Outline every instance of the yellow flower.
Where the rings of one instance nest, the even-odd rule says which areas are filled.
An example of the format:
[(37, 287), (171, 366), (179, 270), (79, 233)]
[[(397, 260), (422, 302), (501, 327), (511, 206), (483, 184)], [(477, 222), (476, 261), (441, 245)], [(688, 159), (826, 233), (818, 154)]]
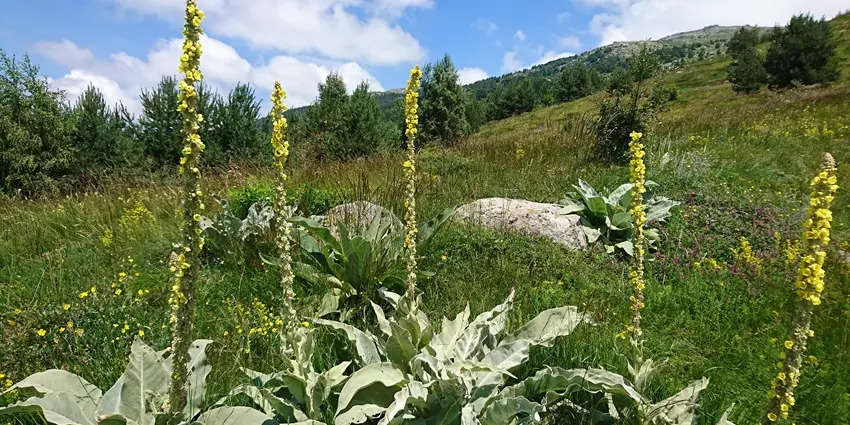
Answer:
[(66, 311), (70, 309), (71, 305), (69, 304), (63, 304), (62, 308)]
[(304, 321), (303, 323), (302, 321), (302, 326), (306, 328), (309, 328), (310, 327), (310, 323), (308, 321)]
[(416, 169), (415, 164), (415, 141), (418, 125), (418, 102), (421, 74), (420, 66), (415, 66), (410, 72), (410, 78), (405, 93), (405, 131), (407, 148), (406, 159), (403, 164), (404, 175), (406, 180), (405, 204), (405, 213), (404, 217), (405, 229), (404, 249), (407, 275), (406, 283), (407, 289), (406, 293), (407, 301), (411, 305), (411, 310), (415, 310), (415, 292), (417, 271), (416, 250), (416, 237), (418, 233), (416, 219), (415, 194)]
[(139, 337), (144, 337), (145, 333), (146, 332), (142, 329), (139, 329), (138, 332)]
[(69, 329), (74, 327), (74, 323), (72, 321), (68, 321), (66, 324), (67, 328), (69, 328)]
[(82, 299), (83, 299), (89, 296), (89, 292), (88, 291), (84, 291), (79, 294), (79, 298)]
[(36, 333), (37, 333), (38, 336), (42, 337), (46, 335), (47, 331), (44, 329), (38, 329)]
[[(777, 367), (780, 371), (769, 395), (770, 399), (765, 416), (769, 421), (774, 422), (780, 417), (788, 418), (790, 408), (795, 404), (794, 392), (798, 384), (802, 364), (805, 354), (808, 338), (814, 336), (811, 326), (812, 308), (822, 303), (820, 295), (824, 288), (824, 275), (823, 266), (826, 255), (825, 249), (830, 240), (830, 232), (832, 216), (830, 208), (837, 189), (836, 166), (834, 159), (830, 154), (825, 154), (819, 171), (811, 181), (811, 195), (801, 243), (797, 275), (794, 286), (797, 290), (798, 302), (792, 322), (794, 326), (789, 333), (789, 338), (783, 342), (785, 350)], [(818, 361), (810, 358), (811, 363)]]

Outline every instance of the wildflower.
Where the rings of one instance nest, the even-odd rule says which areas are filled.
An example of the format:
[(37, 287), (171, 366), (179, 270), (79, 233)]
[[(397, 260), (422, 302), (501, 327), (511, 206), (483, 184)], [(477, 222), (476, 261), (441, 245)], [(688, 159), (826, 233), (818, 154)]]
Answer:
[(80, 337), (84, 334), (84, 330), (81, 328), (77, 328), (77, 330), (75, 332), (78, 337)]
[(740, 241), (740, 247), (736, 250), (732, 250), (733, 257), (734, 257), (737, 264), (750, 271), (756, 276), (760, 274), (761, 260), (754, 253), (751, 245), (747, 238), (741, 236)]
[(63, 304), (62, 309), (66, 311), (70, 309), (71, 305), (66, 303), (67, 304)]
[(67, 328), (72, 329), (74, 327), (74, 323), (72, 321), (68, 321), (66, 324)]
[(646, 167), (643, 160), (644, 154), (643, 145), (640, 141), (643, 133), (633, 132), (630, 135), (631, 139), (629, 146), (631, 159), (629, 164), (630, 174), (630, 182), (634, 185), (631, 206), (629, 212), (633, 219), (634, 225), (633, 252), (632, 261), (629, 271), (629, 280), (633, 290), (633, 294), (630, 298), (630, 309), (632, 313), (632, 324), (627, 327), (628, 333), (632, 335), (634, 343), (638, 342), (642, 334), (640, 325), (641, 311), (644, 306), (644, 291), (645, 286), (644, 273), (644, 258), (646, 247), (644, 228), (647, 218), (645, 205), (643, 203), (643, 195), (646, 191), (645, 180)]
[(89, 296), (89, 292), (88, 291), (84, 291), (79, 294), (79, 298), (82, 299), (84, 299)]
[[(170, 321), (173, 327), (171, 352), (173, 361), (172, 380), (169, 391), (168, 414), (176, 421), (180, 419), (187, 402), (186, 384), (188, 377), (187, 365), (190, 339), (192, 333), (195, 308), (196, 277), (199, 269), (199, 256), (203, 248), (204, 241), (200, 234), (200, 222), (194, 218), (202, 209), (202, 200), (196, 194), (200, 189), (199, 170), (200, 156), (205, 147), (198, 132), (202, 118), (197, 110), (198, 94), (196, 86), (203, 79), (200, 70), (201, 45), (199, 41), (202, 30), (200, 26), (204, 16), (194, 0), (186, 0), (183, 50), (178, 70), (185, 75), (179, 85), (178, 109), (182, 116), (182, 132), (184, 143), (178, 171), (183, 180), (182, 215), (183, 219), (182, 238), (180, 254), (172, 253), (171, 264), (175, 269), (171, 294), (169, 300), (172, 310)], [(183, 173), (187, 168), (192, 173)]]
[(820, 169), (811, 181), (810, 201), (801, 242), (797, 276), (794, 286), (797, 291), (797, 306), (794, 313), (789, 338), (783, 342), (784, 351), (777, 365), (781, 379), (774, 380), (769, 394), (770, 398), (762, 423), (766, 425), (774, 422), (780, 418), (787, 418), (791, 407), (795, 403), (794, 392), (798, 384), (803, 360), (806, 351), (808, 338), (814, 335), (811, 329), (811, 319), (814, 307), (821, 303), (820, 297), (825, 285), (823, 266), (826, 255), (825, 249), (830, 240), (830, 232), (832, 215), (830, 208), (837, 189), (836, 166), (833, 157), (827, 152), (824, 156)]
[(415, 155), (415, 141), (418, 125), (418, 101), (421, 73), (419, 66), (415, 66), (410, 72), (410, 77), (405, 94), (405, 131), (407, 146), (407, 158), (403, 165), (404, 173), (407, 182), (405, 204), (405, 238), (404, 243), (406, 258), (407, 284), (407, 298), (411, 306), (411, 310), (415, 309), (415, 294), (417, 262), (416, 257), (416, 246), (417, 230), (415, 206), (415, 182), (416, 178)]
[(45, 329), (38, 329), (36, 332), (37, 335), (41, 337), (45, 336), (47, 332)]
[(144, 337), (145, 333), (146, 332), (142, 329), (139, 329), (138, 332), (139, 337)]
[(309, 328), (310, 326), (310, 322), (306, 321), (304, 321), (303, 323), (302, 321), (302, 326), (306, 328)]
[(284, 136), (288, 125), (286, 119), (283, 115), (286, 109), (284, 102), (287, 96), (280, 83), (276, 81), (271, 95), (273, 128), (271, 139), (274, 155), (274, 166), (277, 170), (277, 176), (275, 211), (275, 241), (281, 266), (281, 287), (284, 300), (283, 313), (292, 320), (297, 314), (293, 306), (293, 301), (296, 295), (293, 288), (294, 276), (291, 266), (290, 237), (291, 233), (291, 226), (286, 215), (286, 199), (287, 195), (286, 184), (288, 177), (284, 169), (289, 155), (289, 143)]

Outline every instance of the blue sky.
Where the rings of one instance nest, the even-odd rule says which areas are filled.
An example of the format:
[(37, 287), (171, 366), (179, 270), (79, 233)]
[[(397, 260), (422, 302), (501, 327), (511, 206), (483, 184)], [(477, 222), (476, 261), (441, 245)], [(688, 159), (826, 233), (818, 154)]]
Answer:
[[(510, 72), (615, 41), (656, 38), (713, 24), (782, 24), (793, 14), (803, 12), (829, 17), (850, 7), (844, 0), (534, 0), (197, 0), (207, 13), (205, 47), (202, 65), (207, 82), (225, 92), (238, 81), (252, 83), (264, 99), (275, 79), (281, 80), (290, 95), (288, 103), (295, 107), (314, 101), (317, 84), (330, 72), (339, 72), (350, 87), (365, 79), (377, 90), (403, 87), (410, 66), (435, 61), (445, 53), (451, 54), (464, 82)], [(179, 0), (34, 0), (6, 2), (0, 21), (0, 49), (17, 56), (28, 54), (50, 79), (50, 84), (75, 98), (89, 83), (99, 87), (110, 102), (123, 102), (133, 111), (138, 111), (138, 92), (152, 85), (164, 75), (176, 73), (183, 2)]]

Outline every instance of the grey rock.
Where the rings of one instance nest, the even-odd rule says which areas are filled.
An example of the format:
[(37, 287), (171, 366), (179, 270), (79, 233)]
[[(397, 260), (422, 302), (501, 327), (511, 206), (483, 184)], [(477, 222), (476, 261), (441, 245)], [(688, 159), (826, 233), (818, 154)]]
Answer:
[(355, 233), (362, 232), (375, 218), (380, 216), (387, 217), (393, 222), (393, 227), (397, 229), (403, 228), (402, 222), (390, 211), (379, 205), (366, 201), (357, 201), (336, 206), (327, 211), (325, 218), (325, 224), (334, 228), (337, 223), (342, 222)]
[(586, 237), (580, 225), (580, 217), (573, 214), (562, 214), (563, 206), (557, 204), (541, 203), (524, 200), (501, 198), (485, 198), (460, 206), (453, 219), (457, 222), (474, 225), (497, 230), (514, 231), (528, 236), (545, 237), (569, 249), (576, 250), (585, 249), (588, 245)]

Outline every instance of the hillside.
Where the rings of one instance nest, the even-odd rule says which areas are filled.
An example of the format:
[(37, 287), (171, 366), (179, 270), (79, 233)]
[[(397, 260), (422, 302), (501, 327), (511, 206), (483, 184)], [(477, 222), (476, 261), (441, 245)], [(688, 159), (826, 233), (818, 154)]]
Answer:
[[(534, 77), (552, 78), (568, 65), (579, 63), (586, 65), (606, 75), (623, 66), (628, 58), (645, 48), (656, 53), (661, 64), (667, 68), (675, 68), (687, 63), (716, 56), (725, 52), (725, 45), (741, 26), (719, 26), (715, 25), (692, 31), (673, 34), (654, 41), (617, 42), (587, 51), (572, 57), (562, 58), (519, 71), (489, 78), (472, 83), (466, 86), (478, 98), (484, 98), (498, 87), (520, 79)], [(392, 89), (381, 92), (374, 92), (380, 107), (384, 110), (392, 107), (403, 95), (403, 89)], [(292, 109), (293, 113), (302, 113), (309, 109), (309, 105)], [(771, 28), (759, 28), (763, 34), (767, 34)]]
[[(833, 206), (832, 241), (827, 250), (824, 302), (813, 315), (814, 336), (810, 341), (792, 419), (798, 425), (850, 424), (850, 266), (843, 257), (850, 248), (850, 13), (831, 21), (840, 42), (841, 80), (831, 85), (737, 96), (726, 81), (727, 59), (713, 55), (687, 62), (658, 76), (655, 82), (678, 87), (679, 94), (646, 137), (647, 178), (657, 182), (660, 194), (683, 202), (666, 223), (658, 226), (661, 238), (647, 263), (646, 307), (643, 312), (646, 355), (665, 363), (648, 391), (658, 399), (671, 396), (688, 383), (703, 376), (711, 379), (698, 411), (699, 423), (714, 424), (733, 403), (732, 421), (739, 424), (757, 423), (763, 412), (796, 295), (792, 288), (798, 259), (792, 248), (801, 235), (811, 178), (824, 151), (838, 158), (839, 191)], [(8, 307), (0, 310), (0, 371), (16, 381), (37, 370), (60, 367), (80, 374), (105, 389), (122, 373), (135, 334), (157, 348), (169, 346), (169, 288), (168, 254), (180, 236), (180, 186), (174, 180), (118, 181), (89, 192), (51, 200), (2, 199), (0, 206), (0, 302)], [(572, 368), (603, 367), (625, 375), (627, 344), (615, 338), (629, 319), (628, 263), (598, 247), (585, 251), (569, 251), (551, 241), (449, 223), (419, 253), (421, 275), (422, 310), (433, 318), (454, 317), (468, 304), (472, 317), (502, 302), (511, 290), (516, 290), (515, 308), (504, 325), (513, 330), (545, 309), (574, 304), (596, 322), (554, 342), (554, 347), (531, 350), (531, 363), (511, 372), (521, 379), (544, 365)], [(456, 148), (428, 147), (418, 154), (416, 213), (422, 222), (446, 209), (485, 197), (505, 197), (545, 202), (560, 201), (581, 178), (596, 188), (612, 189), (629, 179), (628, 167), (597, 163), (588, 126), (602, 93), (487, 124)], [(226, 254), (206, 253), (202, 269), (196, 335), (214, 340), (208, 351), (213, 366), (206, 401), (210, 405), (246, 379), (238, 371), (243, 367), (265, 372), (280, 370), (290, 360), (281, 354), (276, 315), (282, 302), (279, 271), (240, 249), (225, 249)], [(293, 190), (312, 189), (320, 205), (368, 199), (404, 215), (403, 154), (393, 153), (347, 162), (294, 164), (290, 182)], [(212, 215), (219, 209), (212, 197), (233, 198), (233, 191), (274, 186), (271, 166), (249, 169), (235, 168), (204, 177), (203, 188)], [(315, 366), (320, 369), (351, 358), (343, 337), (320, 331)], [(665, 47), (685, 40), (690, 51), (710, 48), (726, 30), (711, 26), (699, 32), (667, 37)], [(307, 316), (315, 311), (326, 288), (298, 281), (298, 310)], [(620, 44), (585, 53), (571, 60), (613, 61), (638, 44)], [(734, 254), (740, 250), (742, 237), (753, 247), (749, 263)], [(567, 58), (525, 72), (548, 72), (568, 62)]]

